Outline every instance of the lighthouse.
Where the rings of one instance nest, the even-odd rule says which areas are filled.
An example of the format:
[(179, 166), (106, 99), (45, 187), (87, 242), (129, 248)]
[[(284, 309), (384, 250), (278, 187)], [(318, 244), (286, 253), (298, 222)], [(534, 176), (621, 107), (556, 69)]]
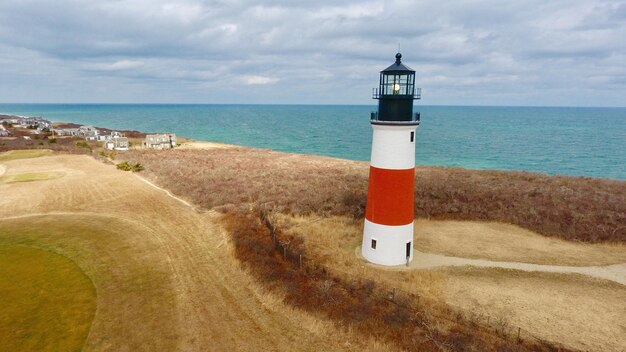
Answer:
[(371, 122), (373, 133), (369, 181), (361, 256), (370, 262), (382, 265), (398, 265), (410, 262), (413, 256), (414, 188), (415, 162), (415, 135), (420, 119), (419, 113), (413, 113), (413, 100), (421, 98), (421, 88), (415, 88), (415, 71), (401, 63), (402, 55), (397, 52), (395, 63), (380, 72), (379, 88), (373, 88), (373, 98), (378, 100), (378, 111), (371, 114)]

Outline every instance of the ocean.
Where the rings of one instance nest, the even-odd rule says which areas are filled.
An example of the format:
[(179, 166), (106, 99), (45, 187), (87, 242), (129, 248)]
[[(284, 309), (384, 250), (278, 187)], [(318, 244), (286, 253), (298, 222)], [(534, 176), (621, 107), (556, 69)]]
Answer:
[[(542, 173), (609, 178), (626, 180), (626, 108), (532, 107), (416, 106), (415, 111), (421, 111), (421, 123), (416, 136), (416, 165), (458, 166), (475, 169), (524, 170)], [(0, 113), (42, 117), (55, 121), (65, 121), (117, 129), (132, 129), (150, 132), (172, 132), (178, 135), (199, 140), (220, 142), (296, 153), (315, 154), (355, 160), (369, 160), (371, 143), (370, 112), (376, 109), (376, 105), (345, 106), (329, 105), (242, 105), (66, 104), (0, 104)]]

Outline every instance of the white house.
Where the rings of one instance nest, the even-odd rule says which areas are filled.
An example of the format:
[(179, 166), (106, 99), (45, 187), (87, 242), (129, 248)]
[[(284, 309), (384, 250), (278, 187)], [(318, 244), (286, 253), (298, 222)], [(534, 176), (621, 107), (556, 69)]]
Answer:
[(127, 137), (114, 137), (104, 142), (104, 145), (105, 149), (112, 150), (128, 150), (129, 148), (129, 142)]
[(98, 140), (99, 131), (93, 126), (80, 126), (77, 131), (76, 135), (78, 136), (85, 137), (86, 140), (94, 141)]
[(111, 131), (110, 135), (98, 134), (96, 140), (99, 141), (108, 141), (114, 138), (124, 137), (124, 136), (121, 132), (115, 131)]
[(143, 143), (143, 147), (154, 149), (170, 149), (176, 147), (176, 134), (171, 134), (166, 133), (164, 134), (159, 134), (147, 135)]
[(60, 136), (76, 136), (78, 131), (78, 129), (76, 128), (71, 128), (59, 129), (55, 128), (54, 130), (53, 128), (53, 133)]

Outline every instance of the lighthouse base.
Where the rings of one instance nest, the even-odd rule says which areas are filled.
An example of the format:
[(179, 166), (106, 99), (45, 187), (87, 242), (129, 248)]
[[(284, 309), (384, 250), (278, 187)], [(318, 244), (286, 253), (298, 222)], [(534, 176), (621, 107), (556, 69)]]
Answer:
[(377, 264), (389, 266), (407, 264), (407, 256), (409, 263), (413, 257), (413, 222), (407, 225), (393, 226), (376, 224), (365, 219), (363, 239), (361, 252), (363, 257), (370, 262)]

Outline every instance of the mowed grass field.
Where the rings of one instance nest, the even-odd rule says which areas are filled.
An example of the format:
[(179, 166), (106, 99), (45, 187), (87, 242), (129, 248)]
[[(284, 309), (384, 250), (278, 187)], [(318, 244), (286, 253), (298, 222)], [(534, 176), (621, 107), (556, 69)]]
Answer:
[(73, 262), (64, 256), (38, 248), (14, 245), (0, 245), (0, 297), (3, 303), (0, 313), (0, 346), (7, 351), (80, 351), (87, 337), (96, 309), (96, 294), (94, 286), (86, 274)]
[[(241, 269), (225, 233), (215, 223), (216, 213), (199, 213), (131, 173), (121, 171), (83, 155), (53, 155), (2, 162), (7, 176), (39, 172), (62, 172), (63, 177), (38, 181), (0, 184), (0, 246), (37, 248), (67, 258), (87, 275), (95, 288), (97, 308), (82, 350), (148, 351), (283, 351), (287, 350), (310, 351), (328, 350), (339, 351), (388, 351), (387, 345), (364, 339), (352, 332), (336, 328), (333, 323), (288, 307), (278, 298), (264, 290), (250, 275)], [(42, 325), (35, 334), (56, 335), (55, 330)], [(46, 312), (39, 306), (32, 313), (42, 319)], [(3, 306), (9, 296), (1, 296)], [(0, 342), (10, 337), (2, 335)]]

